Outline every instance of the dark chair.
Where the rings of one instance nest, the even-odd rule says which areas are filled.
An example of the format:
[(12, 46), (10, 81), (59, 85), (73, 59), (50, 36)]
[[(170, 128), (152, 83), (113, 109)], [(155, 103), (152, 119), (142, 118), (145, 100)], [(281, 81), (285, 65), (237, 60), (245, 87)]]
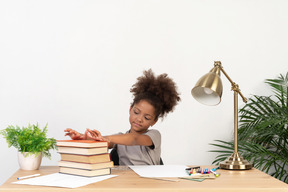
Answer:
[(117, 148), (113, 148), (110, 153), (111, 162), (112, 160), (114, 164), (115, 165), (119, 165), (119, 158), (117, 150)]
[(164, 164), (161, 157), (160, 158), (160, 165), (164, 165)]
[[(117, 150), (117, 148), (113, 148), (110, 153), (110, 157), (112, 162), (113, 160), (114, 165), (119, 165), (119, 158)], [(164, 165), (164, 164), (161, 157), (160, 158), (160, 165)]]

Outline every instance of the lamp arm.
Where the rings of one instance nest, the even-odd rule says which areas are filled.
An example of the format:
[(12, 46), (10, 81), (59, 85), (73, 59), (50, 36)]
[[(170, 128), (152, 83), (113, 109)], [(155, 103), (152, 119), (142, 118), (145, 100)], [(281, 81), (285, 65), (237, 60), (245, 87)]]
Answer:
[(221, 71), (226, 77), (230, 82), (232, 86), (232, 88), (231, 89), (236, 92), (240, 95), (243, 101), (243, 102), (247, 103), (247, 98), (242, 95), (244, 94), (242, 94), (240, 89), (239, 88), (238, 84), (237, 84), (234, 82), (232, 80), (225, 71), (222, 66), (221, 62), (219, 61), (215, 61), (214, 64), (215, 67), (219, 67), (219, 68)]

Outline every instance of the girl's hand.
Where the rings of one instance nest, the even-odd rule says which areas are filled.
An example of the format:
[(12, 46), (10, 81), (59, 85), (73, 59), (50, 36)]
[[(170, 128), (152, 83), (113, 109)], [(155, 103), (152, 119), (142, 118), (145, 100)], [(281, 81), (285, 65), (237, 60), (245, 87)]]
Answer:
[(86, 134), (87, 138), (98, 141), (107, 141), (107, 139), (102, 136), (100, 132), (94, 129), (95, 130), (86, 129), (85, 136)]
[(81, 134), (78, 132), (70, 128), (68, 128), (63, 131), (66, 132), (65, 135), (66, 137), (67, 135), (70, 136), (71, 139), (76, 140), (82, 140), (86, 139), (85, 135)]

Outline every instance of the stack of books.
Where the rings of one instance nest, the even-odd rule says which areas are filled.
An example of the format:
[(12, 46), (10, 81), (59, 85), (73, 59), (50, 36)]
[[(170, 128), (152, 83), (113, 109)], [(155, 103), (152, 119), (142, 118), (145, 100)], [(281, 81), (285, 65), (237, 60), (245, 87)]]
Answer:
[(60, 173), (64, 173), (68, 174), (84, 176), (90, 177), (103, 175), (107, 175), (111, 174), (111, 167), (113, 167), (113, 161), (111, 161), (110, 156), (108, 152), (108, 142), (85, 140), (58, 140), (57, 143), (58, 152), (61, 156), (61, 160), (58, 164), (60, 168)]

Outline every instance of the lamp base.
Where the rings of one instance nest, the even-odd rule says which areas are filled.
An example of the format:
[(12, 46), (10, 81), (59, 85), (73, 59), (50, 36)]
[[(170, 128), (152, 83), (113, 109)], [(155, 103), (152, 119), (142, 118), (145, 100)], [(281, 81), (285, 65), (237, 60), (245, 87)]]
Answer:
[(219, 167), (223, 169), (234, 170), (247, 170), (252, 168), (253, 166), (254, 165), (250, 163), (246, 160), (237, 152), (238, 153), (234, 153), (224, 161), (222, 162), (220, 162)]

